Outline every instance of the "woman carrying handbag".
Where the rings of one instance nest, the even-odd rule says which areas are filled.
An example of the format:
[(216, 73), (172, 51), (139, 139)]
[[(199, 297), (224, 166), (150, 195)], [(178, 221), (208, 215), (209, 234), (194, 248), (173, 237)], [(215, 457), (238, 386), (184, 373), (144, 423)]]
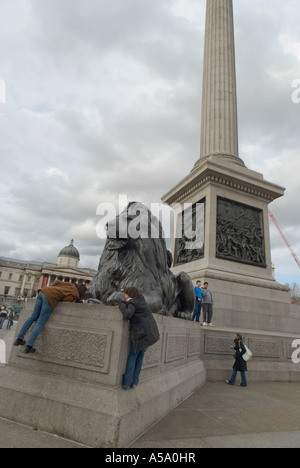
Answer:
[(247, 367), (247, 363), (244, 359), (243, 356), (246, 352), (247, 354), (247, 349), (244, 344), (242, 338), (242, 336), (238, 333), (237, 333), (234, 340), (235, 346), (231, 347), (236, 351), (235, 357), (236, 361), (233, 367), (233, 373), (231, 379), (225, 381), (230, 385), (235, 385), (238, 370), (241, 374), (241, 377), (242, 381), (240, 385), (242, 387), (247, 387), (247, 381), (246, 377)]

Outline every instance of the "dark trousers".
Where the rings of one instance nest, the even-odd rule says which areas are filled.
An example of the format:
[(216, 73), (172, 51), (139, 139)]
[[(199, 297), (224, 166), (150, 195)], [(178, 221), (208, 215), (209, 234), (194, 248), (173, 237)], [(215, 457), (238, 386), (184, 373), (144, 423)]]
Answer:
[(202, 302), (199, 302), (197, 298), (194, 314), (193, 312), (192, 322), (193, 321), (196, 319), (196, 322), (200, 322), (200, 318), (202, 305)]
[(203, 304), (203, 316), (204, 314), (203, 322), (206, 323), (212, 323), (213, 312), (213, 308), (212, 304)]
[(133, 385), (138, 385), (143, 363), (145, 353), (147, 348), (136, 354), (135, 352), (133, 344), (131, 344), (130, 350), (127, 363), (126, 371), (123, 380), (123, 385), (126, 387), (130, 387)]

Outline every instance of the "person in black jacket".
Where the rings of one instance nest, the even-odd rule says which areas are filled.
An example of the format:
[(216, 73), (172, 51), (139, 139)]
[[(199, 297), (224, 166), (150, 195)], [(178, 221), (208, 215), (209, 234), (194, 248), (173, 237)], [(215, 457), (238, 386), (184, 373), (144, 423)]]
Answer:
[(247, 365), (246, 361), (243, 359), (243, 355), (246, 353), (246, 349), (242, 340), (242, 336), (238, 333), (237, 333), (234, 340), (235, 346), (231, 347), (236, 351), (235, 359), (236, 358), (235, 364), (234, 364), (233, 368), (233, 372), (232, 376), (230, 380), (226, 380), (227, 384), (234, 385), (236, 380), (238, 370), (241, 374), (242, 382), (240, 385), (242, 387), (247, 387), (247, 378), (246, 380)]
[(124, 290), (125, 300), (120, 303), (119, 306), (125, 320), (129, 320), (131, 325), (131, 343), (126, 370), (123, 381), (123, 388), (127, 389), (131, 387), (135, 388), (138, 384), (145, 353), (148, 348), (156, 343), (160, 338), (157, 325), (152, 313), (144, 297), (138, 289), (133, 287), (129, 287)]

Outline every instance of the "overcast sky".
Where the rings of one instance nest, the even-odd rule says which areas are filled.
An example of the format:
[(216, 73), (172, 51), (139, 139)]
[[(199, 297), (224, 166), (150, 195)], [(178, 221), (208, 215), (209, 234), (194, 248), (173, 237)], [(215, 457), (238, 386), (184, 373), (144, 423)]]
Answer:
[[(96, 210), (99, 203), (117, 201), (120, 193), (147, 204), (157, 202), (190, 171), (199, 156), (203, 49), (206, 0), (0, 0), (0, 101), (4, 82), (6, 86), (6, 103), (0, 103), (0, 197), (0, 256), (29, 260), (55, 261), (60, 250), (73, 238), (81, 254), (81, 267), (97, 267), (103, 244), (96, 234)], [(263, 173), (266, 179), (287, 188), (285, 197), (269, 206), (291, 239), (295, 252), (300, 255), (299, 179), (300, 169), (300, 105), (292, 102), (292, 93), (300, 102), (300, 0), (234, 0), (238, 89), (240, 156), (249, 168)], [(300, 271), (275, 228), (271, 227), (272, 259), (281, 282), (289, 275), (300, 282)]]

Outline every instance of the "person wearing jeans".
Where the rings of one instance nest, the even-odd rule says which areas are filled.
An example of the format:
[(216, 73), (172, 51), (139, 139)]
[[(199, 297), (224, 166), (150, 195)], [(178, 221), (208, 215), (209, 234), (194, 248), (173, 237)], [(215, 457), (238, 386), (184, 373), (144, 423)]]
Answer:
[[(240, 386), (242, 387), (246, 387), (248, 386), (247, 383), (246, 372), (244, 371), (240, 371), (241, 375), (241, 382)], [(233, 373), (231, 378), (229, 382), (227, 382), (231, 385), (235, 385), (238, 370), (236, 367), (233, 369)]]
[(202, 299), (201, 281), (197, 281), (195, 289), (196, 299), (195, 311), (194, 311), (192, 319), (193, 322), (196, 318), (196, 322), (198, 323), (200, 322), (200, 318), (202, 305), (203, 297)]
[(45, 325), (48, 320), (52, 310), (50, 303), (46, 296), (43, 292), (39, 292), (35, 305), (33, 313), (29, 319), (25, 322), (18, 336), (18, 340), (24, 341), (25, 336), (28, 331), (36, 321), (36, 325), (27, 343), (28, 347), (32, 348), (34, 343), (41, 332)]
[(233, 372), (230, 380), (226, 380), (226, 382), (230, 385), (235, 385), (238, 370), (241, 374), (241, 382), (240, 386), (243, 387), (248, 387), (246, 375), (247, 369), (247, 364), (245, 360), (244, 361), (243, 356), (246, 352), (246, 349), (244, 345), (242, 337), (240, 333), (236, 333), (234, 341), (235, 345), (230, 349), (234, 349), (236, 352), (235, 356), (236, 360), (234, 365), (233, 368)]
[(83, 284), (77, 285), (60, 281), (56, 281), (52, 287), (46, 287), (39, 291), (34, 310), (31, 316), (24, 324), (13, 346), (25, 346), (25, 342), (24, 339), (26, 334), (33, 324), (37, 323), (31, 334), (24, 351), (25, 354), (33, 353), (37, 350), (33, 346), (37, 338), (43, 329), (53, 310), (59, 301), (68, 302), (72, 302), (78, 300), (83, 297), (87, 289)]
[(129, 320), (130, 324), (131, 343), (127, 363), (125, 374), (123, 380), (123, 388), (127, 390), (131, 387), (134, 388), (139, 384), (139, 380), (145, 353), (149, 346), (154, 345), (160, 338), (157, 325), (152, 313), (144, 297), (138, 289), (134, 287), (129, 287), (124, 290), (124, 294), (119, 306), (125, 320)]
[(123, 380), (123, 385), (125, 388), (134, 387), (138, 386), (144, 358), (147, 348), (136, 354), (133, 344), (131, 344), (125, 374)]

